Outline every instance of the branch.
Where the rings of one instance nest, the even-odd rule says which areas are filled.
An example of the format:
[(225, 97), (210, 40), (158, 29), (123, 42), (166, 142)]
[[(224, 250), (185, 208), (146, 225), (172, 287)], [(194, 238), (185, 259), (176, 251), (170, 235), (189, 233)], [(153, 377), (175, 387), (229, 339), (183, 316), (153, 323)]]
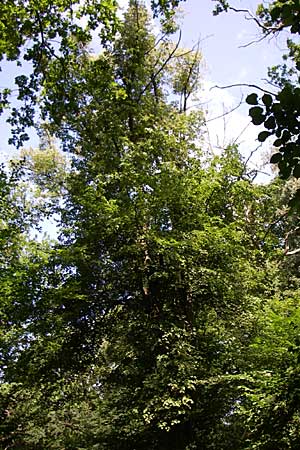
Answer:
[(261, 37), (246, 44), (241, 45), (237, 48), (246, 48), (254, 44), (260, 43), (262, 41), (268, 37), (268, 34), (265, 34), (261, 36)]
[(230, 114), (239, 108), (243, 102), (243, 95), (239, 103), (234, 107), (230, 110), (217, 116), (206, 120), (205, 122), (207, 123), (224, 117), (225, 116)]
[(235, 12), (239, 12), (243, 13), (248, 14), (249, 17), (246, 17), (247, 20), (253, 20), (265, 33), (269, 34), (277, 32), (283, 29), (285, 25), (281, 24), (276, 27), (269, 27), (265, 25), (248, 9), (240, 9), (232, 7), (229, 7), (229, 9)]
[(267, 93), (273, 96), (277, 95), (276, 94), (272, 92), (262, 88), (258, 86), (253, 84), (243, 83), (236, 83), (238, 84), (233, 84), (224, 86), (220, 86), (216, 85), (211, 87), (210, 90), (217, 88), (220, 89), (226, 89), (236, 87), (250, 87), (261, 91), (265, 93)]
[(279, 218), (278, 218), (270, 224), (266, 231), (264, 236), (263, 237), (263, 242), (269, 233), (274, 227), (276, 225), (289, 214), (289, 211), (286, 211), (286, 212), (279, 216)]
[(290, 251), (286, 251), (285, 254), (286, 256), (293, 255), (300, 253), (300, 248)]
[(182, 34), (180, 29), (179, 33), (179, 37), (177, 42), (174, 48), (168, 56), (167, 58), (162, 64), (155, 74), (152, 74), (151, 79), (146, 85), (139, 95), (137, 102), (139, 102), (142, 96), (147, 90), (149, 87), (165, 67), (172, 58), (175, 53), (179, 47), (181, 40), (181, 36)]
[(291, 235), (299, 235), (300, 233), (300, 227), (296, 227), (295, 229), (291, 230), (286, 234), (285, 241), (285, 249), (284, 254), (288, 256), (290, 255), (294, 255), (295, 254), (300, 253), (300, 249), (298, 249), (290, 250), (290, 244), (289, 239)]
[(186, 50), (182, 53), (174, 55), (174, 58), (179, 58), (181, 57), (192, 53), (197, 49), (196, 51), (199, 55), (200, 51), (200, 43), (204, 41), (209, 38), (215, 36), (212, 34), (210, 35), (208, 35), (201, 39), (200, 37), (197, 41), (190, 49)]
[(256, 153), (256, 151), (257, 151), (262, 147), (262, 143), (260, 143), (255, 149), (251, 151), (248, 157), (245, 162), (244, 167), (246, 168), (250, 160), (254, 153)]
[(167, 35), (167, 33), (163, 33), (160, 37), (157, 38), (159, 39), (157, 39), (152, 47), (150, 47), (150, 49), (145, 52), (144, 57), (148, 56), (152, 51), (156, 49), (156, 48), (159, 44), (160, 42), (164, 40), (164, 39)]
[(199, 65), (196, 73), (196, 77), (195, 81), (190, 87), (190, 89), (187, 88), (190, 86), (188, 86), (192, 76), (194, 68), (197, 67), (197, 63), (199, 55), (199, 45), (194, 55), (194, 59), (191, 64), (189, 68), (188, 75), (182, 92), (183, 94), (183, 109), (182, 111), (186, 113), (187, 109), (187, 102), (195, 87), (199, 79)]
[(240, 138), (248, 128), (250, 126), (251, 122), (252, 121), (249, 121), (234, 140), (233, 139), (233, 144), (236, 144)]
[[(60, 61), (61, 64), (64, 70), (65, 70), (65, 66), (62, 59), (58, 56), (55, 53), (55, 52), (47, 42), (44, 35), (43, 25), (39, 14), (38, 11), (35, 11), (35, 13), (39, 26), (41, 38), (41, 47), (48, 50), (53, 57)], [(38, 63), (40, 66), (40, 64), (42, 57), (43, 52), (41, 51), (40, 55), (40, 59)]]

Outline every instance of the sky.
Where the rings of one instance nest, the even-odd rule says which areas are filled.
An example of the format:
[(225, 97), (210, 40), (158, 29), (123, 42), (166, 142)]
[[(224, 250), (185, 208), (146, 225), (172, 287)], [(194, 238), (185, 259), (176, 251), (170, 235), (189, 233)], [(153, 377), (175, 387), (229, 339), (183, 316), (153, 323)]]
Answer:
[[(183, 47), (191, 47), (199, 40), (204, 60), (202, 79), (202, 86), (199, 96), (201, 107), (206, 111), (207, 127), (205, 138), (207, 144), (217, 152), (221, 148), (232, 142), (238, 143), (243, 154), (247, 157), (258, 145), (257, 139), (258, 127), (251, 126), (248, 114), (248, 107), (244, 103), (246, 95), (254, 90), (246, 87), (239, 87), (224, 89), (213, 88), (217, 86), (224, 86), (239, 83), (255, 84), (264, 87), (266, 83), (262, 80), (267, 77), (267, 67), (280, 63), (284, 48), (284, 40), (280, 41), (276, 38), (263, 40), (249, 45), (252, 41), (257, 41), (261, 36), (257, 26), (253, 21), (245, 19), (245, 14), (231, 12), (213, 16), (212, 11), (215, 5), (212, 0), (187, 0), (181, 3), (181, 20), (182, 39), (181, 43)], [(5, 122), (5, 117), (0, 117), (1, 140), (0, 151), (2, 158), (13, 153), (14, 149), (6, 144), (10, 134), (9, 127)], [(12, 64), (7, 64), (0, 75), (0, 87), (7, 86), (14, 79), (14, 72)], [(249, 9), (254, 13), (257, 7), (258, 2), (254, 0), (234, 0), (230, 3), (237, 8)], [(268, 151), (269, 143), (267, 142), (262, 150), (256, 153), (253, 160), (254, 165), (261, 164), (260, 159), (265, 158), (264, 154)], [(38, 141), (32, 132), (32, 138), (28, 145), (36, 146)], [(231, 114), (227, 112), (236, 107), (239, 103), (243, 104)], [(119, 0), (120, 5), (125, 7), (127, 0)], [(216, 120), (214, 118), (224, 114), (227, 114)]]
[[(214, 4), (211, 0), (187, 0), (184, 4), (184, 17), (182, 25), (183, 44), (189, 46), (199, 39), (205, 63), (202, 85), (203, 89), (202, 93), (208, 121), (208, 134), (207, 138), (216, 150), (233, 142), (238, 144), (242, 153), (247, 157), (258, 147), (257, 136), (260, 128), (251, 124), (245, 99), (248, 94), (253, 92), (253, 88), (245, 87), (237, 87), (225, 89), (218, 89), (213, 86), (225, 86), (235, 84), (254, 84), (266, 89), (273, 90), (266, 82), (268, 67), (279, 64), (285, 49), (285, 37), (268, 38), (256, 43), (262, 36), (254, 20), (246, 20), (246, 14), (233, 12), (223, 13), (218, 16), (212, 16)], [(270, 150), (270, 142), (266, 142), (252, 157), (253, 166), (260, 167), (267, 158)], [(238, 9), (248, 9), (254, 14), (259, 2), (252, 0), (235, 0), (230, 3)], [(241, 106), (231, 113), (217, 120), (212, 119), (233, 109), (242, 102)], [(268, 176), (261, 173), (260, 181), (267, 181)], [(271, 172), (267, 166), (261, 171)]]

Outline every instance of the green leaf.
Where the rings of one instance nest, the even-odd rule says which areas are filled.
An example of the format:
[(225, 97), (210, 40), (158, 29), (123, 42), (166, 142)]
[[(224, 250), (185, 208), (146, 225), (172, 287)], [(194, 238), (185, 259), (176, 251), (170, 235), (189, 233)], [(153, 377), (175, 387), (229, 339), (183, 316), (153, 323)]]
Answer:
[(264, 123), (265, 128), (270, 129), (274, 129), (276, 126), (276, 121), (274, 116), (273, 115), (269, 117), (268, 118)]
[(268, 94), (264, 94), (262, 98), (263, 103), (269, 108), (272, 104), (273, 103), (273, 99), (271, 95)]
[(264, 142), (271, 134), (272, 133), (265, 131), (263, 131), (259, 133), (258, 137), (258, 141), (260, 142)]
[(263, 123), (265, 119), (265, 115), (263, 113), (263, 108), (259, 107), (260, 106), (256, 106), (251, 108), (250, 107), (249, 114), (252, 118), (252, 121), (254, 125), (259, 125)]
[(278, 164), (282, 159), (283, 155), (280, 153), (276, 153), (271, 156), (270, 163), (274, 164)]
[(246, 99), (246, 103), (250, 105), (257, 105), (258, 103), (258, 95), (255, 93), (251, 93), (253, 94), (248, 95)]

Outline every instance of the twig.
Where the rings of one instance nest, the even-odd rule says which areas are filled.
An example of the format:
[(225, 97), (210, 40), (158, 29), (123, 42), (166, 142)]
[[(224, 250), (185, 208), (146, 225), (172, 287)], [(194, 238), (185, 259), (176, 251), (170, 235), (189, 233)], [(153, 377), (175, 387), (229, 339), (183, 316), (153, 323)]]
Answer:
[(233, 144), (236, 144), (237, 142), (243, 134), (247, 129), (251, 123), (251, 122), (250, 120), (248, 124), (247, 122), (247, 124), (241, 131), (238, 135), (233, 141)]
[(250, 87), (261, 91), (265, 93), (267, 93), (273, 96), (277, 95), (276, 94), (272, 92), (262, 88), (258, 86), (253, 84), (243, 83), (236, 83), (238, 84), (233, 84), (224, 86), (220, 86), (216, 85), (211, 87), (210, 90), (217, 88), (220, 89), (226, 89), (236, 87)]
[(252, 41), (246, 44), (244, 44), (237, 47), (239, 48), (246, 48), (254, 44), (260, 43), (262, 41), (268, 37), (268, 36), (269, 35), (265, 34), (258, 39)]
[(276, 27), (268, 27), (261, 22), (260, 21), (249, 9), (240, 9), (233, 7), (229, 7), (229, 9), (235, 12), (239, 12), (244, 13), (249, 15), (248, 19), (246, 16), (247, 21), (248, 20), (252, 20), (265, 32), (269, 34), (278, 32), (284, 28), (284, 26), (285, 25), (281, 24)]
[(234, 107), (230, 110), (222, 114), (212, 118), (206, 120), (206, 123), (222, 118), (225, 116), (230, 114), (239, 108), (243, 102), (243, 95), (239, 103)]
[(159, 44), (160, 42), (164, 40), (164, 39), (167, 35), (167, 33), (163, 33), (160, 37), (157, 38), (159, 39), (157, 39), (152, 47), (150, 47), (150, 49), (145, 52), (144, 57), (148, 56), (152, 51), (156, 49), (156, 48)]
[(267, 236), (271, 230), (272, 230), (275, 225), (276, 225), (289, 214), (289, 211), (287, 211), (278, 217), (275, 221), (270, 224), (266, 231), (265, 235), (263, 237), (263, 242)]
[(142, 96), (147, 90), (152, 83), (157, 77), (168, 63), (172, 58), (175, 53), (179, 47), (181, 40), (181, 36), (182, 34), (180, 29), (179, 33), (179, 37), (176, 44), (174, 48), (168, 56), (166, 60), (164, 61), (160, 67), (156, 72), (156, 73), (152, 75), (150, 82), (149, 81), (141, 92), (138, 98), (137, 102), (139, 102)]
[(255, 152), (259, 150), (262, 146), (262, 143), (260, 143), (255, 149), (251, 151), (248, 157), (245, 162), (245, 167), (247, 166), (251, 158)]

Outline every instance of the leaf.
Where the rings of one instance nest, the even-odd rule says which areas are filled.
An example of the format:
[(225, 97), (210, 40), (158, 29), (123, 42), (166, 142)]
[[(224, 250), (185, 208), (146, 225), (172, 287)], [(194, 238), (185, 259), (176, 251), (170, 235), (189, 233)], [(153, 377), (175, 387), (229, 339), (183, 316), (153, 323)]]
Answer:
[(294, 97), (294, 93), (292, 88), (290, 85), (286, 85), (282, 90), (277, 96), (278, 99), (280, 103), (280, 107), (282, 108), (282, 106), (287, 108), (293, 103)]
[(264, 94), (262, 98), (262, 100), (266, 107), (270, 108), (271, 104), (272, 106), (273, 100), (272, 96), (268, 94)]
[(276, 153), (271, 156), (270, 163), (274, 164), (278, 164), (282, 159), (283, 155), (280, 153)]
[(260, 106), (256, 106), (251, 108), (250, 107), (249, 114), (252, 118), (252, 121), (254, 125), (259, 125), (263, 123), (265, 119), (265, 115), (263, 113), (263, 108), (259, 107)]
[(299, 163), (295, 165), (293, 172), (293, 176), (298, 179), (299, 177), (300, 179), (300, 163), (298, 162)]
[(273, 144), (273, 146), (278, 147), (280, 147), (282, 144), (282, 140), (280, 139), (276, 139)]
[(258, 95), (254, 93), (253, 93), (249, 95), (248, 95), (246, 99), (246, 103), (250, 105), (257, 105), (258, 103)]
[(263, 131), (259, 133), (258, 137), (258, 141), (260, 142), (264, 142), (271, 134), (271, 133), (267, 131)]
[(288, 130), (284, 130), (282, 134), (281, 140), (283, 140), (281, 141), (285, 143), (288, 142), (290, 140), (291, 136), (290, 132)]
[(291, 166), (287, 164), (287, 162), (282, 159), (278, 164), (279, 172), (280, 177), (285, 180), (287, 180), (290, 176), (292, 171), (292, 167)]
[(270, 129), (274, 129), (276, 126), (276, 121), (274, 116), (273, 115), (269, 117), (264, 123), (265, 128)]

